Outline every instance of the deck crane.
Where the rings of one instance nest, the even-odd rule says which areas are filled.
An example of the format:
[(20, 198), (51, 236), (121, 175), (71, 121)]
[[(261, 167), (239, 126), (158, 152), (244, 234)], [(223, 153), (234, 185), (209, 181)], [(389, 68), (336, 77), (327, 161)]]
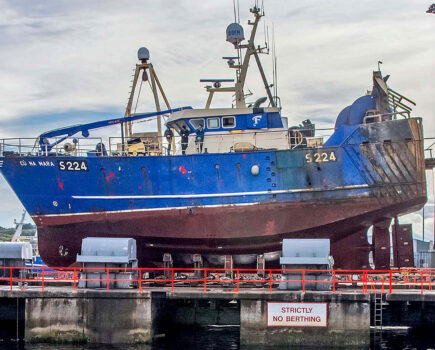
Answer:
[(23, 210), (22, 216), (20, 222), (17, 223), (15, 219), (16, 229), (14, 234), (12, 237), (11, 242), (18, 242), (20, 237), (21, 236), (24, 223), (24, 221), (26, 214), (26, 210)]

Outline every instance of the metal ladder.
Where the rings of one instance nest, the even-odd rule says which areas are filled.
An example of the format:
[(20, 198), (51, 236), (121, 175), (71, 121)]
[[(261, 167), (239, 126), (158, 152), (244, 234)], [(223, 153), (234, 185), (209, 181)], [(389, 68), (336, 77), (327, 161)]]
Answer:
[(417, 104), (413, 101), (407, 98), (401, 94), (392, 89), (388, 88), (388, 99), (390, 106), (395, 113), (398, 112), (403, 112), (409, 116), (412, 109), (411, 105), (415, 105)]
[(385, 304), (384, 301), (384, 295), (381, 293), (375, 293), (374, 296), (374, 343), (376, 344), (380, 344), (382, 340), (383, 320), (383, 308)]

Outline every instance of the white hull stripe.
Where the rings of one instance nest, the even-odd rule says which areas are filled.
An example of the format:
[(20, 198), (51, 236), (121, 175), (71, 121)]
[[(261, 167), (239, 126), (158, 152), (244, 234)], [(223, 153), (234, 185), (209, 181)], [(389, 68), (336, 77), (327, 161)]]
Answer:
[[(133, 209), (109, 211), (93, 212), (72, 213), (58, 214), (34, 215), (31, 217), (35, 219), (49, 217), (64, 217), (86, 215), (104, 215), (122, 213), (145, 212), (152, 212), (163, 211), (178, 210), (196, 208), (194, 209), (203, 208), (222, 208), (231, 207), (250, 206), (260, 204), (265, 204), (262, 202), (253, 202), (249, 203), (238, 203), (222, 205), (223, 204), (211, 205), (185, 206), (168, 207), (152, 208)], [(365, 188), (369, 185), (360, 185), (358, 186), (347, 186), (347, 188), (351, 187), (354, 188)], [(274, 202), (275, 204), (279, 204), (281, 202)], [(101, 198), (104, 199), (112, 199), (110, 198)], [(265, 192), (268, 193), (275, 193), (273, 192)], [(362, 195), (368, 195), (366, 193)], [(131, 197), (125, 197), (128, 198), (133, 198)], [(96, 197), (99, 199), (101, 197)]]
[(139, 212), (160, 211), (174, 210), (200, 208), (230, 207), (239, 206), (247, 206), (261, 204), (258, 202), (253, 203), (243, 203), (224, 205), (216, 205), (190, 206), (164, 207), (158, 208), (149, 208), (137, 209), (119, 210), (111, 211), (91, 212), (75, 213), (59, 214), (35, 215), (31, 217), (34, 218), (53, 217), (66, 216), (90, 215), (101, 215), (121, 213)]
[(230, 193), (199, 194), (175, 195), (142, 195), (120, 196), (72, 196), (72, 198), (77, 199), (104, 199), (102, 200), (111, 199), (154, 199), (187, 198), (209, 198), (222, 197), (241, 196), (264, 195), (270, 194), (291, 193), (313, 192), (342, 190), (367, 188), (368, 186), (369, 185), (365, 184), (360, 185), (339, 186), (332, 188), (318, 188), (296, 189), (269, 191), (244, 192)]

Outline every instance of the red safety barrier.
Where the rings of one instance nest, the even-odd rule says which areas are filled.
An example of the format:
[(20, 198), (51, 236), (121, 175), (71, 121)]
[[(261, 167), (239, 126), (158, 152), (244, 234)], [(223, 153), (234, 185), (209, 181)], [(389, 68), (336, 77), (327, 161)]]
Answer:
[[(355, 292), (368, 293), (387, 293), (392, 294), (394, 290), (407, 289), (419, 290), (422, 295), (426, 291), (432, 291), (432, 285), (435, 281), (435, 269), (410, 268), (398, 270), (333, 270), (301, 269), (231, 269), (195, 268), (99, 268), (93, 267), (87, 268), (79, 267), (59, 268), (47, 267), (37, 268), (42, 272), (32, 273), (33, 267), (0, 267), (0, 284), (6, 285), (9, 290), (13, 290), (14, 285), (25, 289), (25, 284), (30, 284), (35, 287), (40, 287), (43, 292), (47, 286), (56, 286), (71, 287), (76, 291), (79, 282), (98, 282), (107, 290), (111, 290), (111, 283), (122, 282), (129, 282), (136, 286), (139, 292), (154, 287), (170, 287), (171, 291), (186, 286), (202, 287), (204, 293), (215, 287), (230, 287), (235, 294), (242, 288), (251, 287), (267, 289), (271, 292), (278, 287), (279, 283), (298, 283), (302, 286), (298, 289), (305, 293), (308, 284), (312, 285), (317, 283), (330, 284), (330, 292), (335, 293), (343, 290), (350, 289)], [(132, 272), (138, 278), (111, 278), (111, 273), (119, 273)], [(101, 278), (84, 278), (78, 274), (87, 272), (99, 273)], [(320, 274), (326, 278), (318, 280), (306, 276), (319, 275)], [(296, 279), (284, 279), (286, 275), (298, 276)], [(263, 272), (264, 278), (258, 275), (259, 271)]]

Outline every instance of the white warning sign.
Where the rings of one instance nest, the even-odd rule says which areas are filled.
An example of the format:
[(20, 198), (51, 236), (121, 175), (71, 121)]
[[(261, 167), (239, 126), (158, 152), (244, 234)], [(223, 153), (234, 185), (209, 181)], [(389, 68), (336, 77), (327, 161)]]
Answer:
[(327, 327), (327, 303), (288, 303), (268, 302), (267, 323), (268, 326), (306, 327)]

